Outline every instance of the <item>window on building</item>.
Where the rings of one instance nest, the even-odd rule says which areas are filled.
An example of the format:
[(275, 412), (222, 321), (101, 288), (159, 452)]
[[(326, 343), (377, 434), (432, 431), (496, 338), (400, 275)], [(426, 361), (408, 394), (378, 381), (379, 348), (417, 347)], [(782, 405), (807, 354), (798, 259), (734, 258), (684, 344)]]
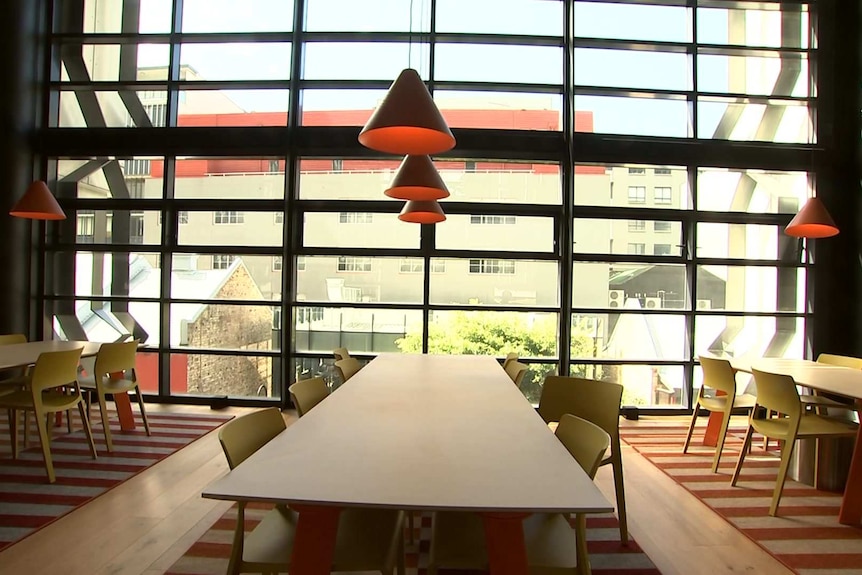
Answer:
[(153, 127), (163, 127), (167, 125), (166, 120), (166, 113), (167, 107), (166, 103), (159, 103), (157, 104), (145, 104), (144, 108), (151, 121)]
[(515, 260), (489, 259), (471, 259), (469, 263), (469, 273), (474, 274), (485, 274), (510, 275), (515, 273)]
[(123, 173), (127, 176), (143, 176), (150, 175), (150, 159), (133, 158), (123, 160)]
[(654, 232), (671, 232), (671, 222), (663, 221), (654, 221)]
[(372, 259), (365, 257), (355, 257), (343, 256), (338, 258), (337, 271), (342, 272), (368, 272), (372, 271)]
[(339, 212), (339, 223), (344, 224), (369, 224), (373, 223), (373, 213), (357, 212)]
[(421, 258), (404, 258), (400, 260), (399, 271), (402, 273), (422, 273), (424, 268), (423, 261)]
[(433, 274), (440, 274), (446, 272), (446, 260), (440, 259), (432, 259), (430, 265), (430, 272)]
[(633, 232), (644, 232), (646, 229), (646, 222), (642, 220), (628, 220), (628, 231)]
[(646, 253), (645, 249), (646, 243), (628, 243), (628, 248), (627, 253), (634, 255), (642, 255)]
[(628, 186), (628, 202), (631, 204), (644, 204), (646, 201), (646, 186)]
[(240, 224), (244, 223), (244, 213), (237, 211), (214, 211), (214, 224)]
[(313, 321), (319, 321), (324, 319), (324, 309), (321, 307), (300, 307), (296, 308), (297, 322), (300, 323), (307, 323)]
[(516, 216), (500, 215), (471, 215), (470, 224), (477, 224), (500, 225), (514, 225), (516, 222)]
[(306, 257), (304, 256), (297, 256), (296, 261), (296, 267), (297, 271), (306, 271)]
[(132, 212), (130, 215), (130, 234), (129, 241), (133, 244), (143, 244), (144, 232), (144, 212)]
[(275, 224), (283, 224), (284, 220), (284, 213), (282, 212), (275, 212), (274, 219)]
[(342, 172), (343, 170), (343, 159), (337, 158), (332, 160), (332, 171), (335, 172)]
[(672, 195), (670, 187), (655, 187), (654, 192), (654, 200), (656, 204), (667, 205), (672, 203)]
[(222, 254), (217, 254), (212, 256), (212, 269), (219, 270), (228, 269), (234, 261), (236, 256), (232, 255)]
[(282, 256), (275, 256), (273, 257), (272, 266), (272, 270), (275, 271), (282, 271), (283, 263)]
[(646, 169), (642, 167), (629, 167), (628, 170), (628, 174), (631, 175), (645, 175), (646, 173)]
[(655, 168), (654, 170), (654, 174), (657, 175), (671, 175), (671, 170), (668, 168)]
[(670, 244), (654, 244), (653, 249), (653, 254), (659, 256), (671, 255), (671, 251), (672, 247)]
[(181, 224), (188, 224), (189, 218), (189, 216), (187, 211), (179, 211), (178, 214), (178, 223)]
[(94, 243), (95, 239), (95, 213), (79, 211), (77, 214), (77, 224), (76, 239), (77, 243)]

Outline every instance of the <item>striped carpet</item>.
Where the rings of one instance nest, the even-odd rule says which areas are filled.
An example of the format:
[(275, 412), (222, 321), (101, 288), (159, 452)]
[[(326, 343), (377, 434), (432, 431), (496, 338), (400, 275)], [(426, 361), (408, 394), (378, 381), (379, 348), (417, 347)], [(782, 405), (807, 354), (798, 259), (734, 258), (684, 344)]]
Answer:
[[(77, 414), (73, 419), (73, 432), (69, 435), (65, 424), (52, 428), (51, 452), (58, 481), (48, 484), (37, 433), (31, 417), (30, 447), (21, 452), (18, 460), (12, 460), (6, 410), (0, 410), (0, 522), (0, 551), (112, 488), (220, 426), (233, 417), (210, 414), (202, 415), (186, 413), (148, 413), (152, 436), (146, 436), (141, 419), (136, 414), (137, 430), (125, 432), (111, 424), (114, 453), (107, 454), (97, 408), (93, 412), (93, 433), (99, 458), (92, 459)], [(110, 421), (118, 421), (115, 415)]]
[[(661, 575), (652, 562), (633, 540), (627, 547), (620, 546), (617, 518), (612, 514), (588, 517), (588, 545), (593, 575)], [(226, 572), (236, 516), (233, 506), (167, 571), (165, 575), (220, 575)], [(430, 548), (431, 514), (424, 514), (415, 527), (418, 537), (414, 538), (414, 543), (406, 546), (406, 575), (425, 575), (427, 571), (428, 553)], [(266, 512), (265, 506), (259, 506), (255, 509), (248, 508), (246, 514), (246, 530), (253, 529), (256, 523)], [(441, 575), (446, 573), (465, 575), (472, 572), (461, 570), (440, 570)]]
[(745, 427), (737, 427), (733, 420), (717, 475), (711, 472), (714, 448), (702, 446), (703, 427), (696, 428), (688, 454), (681, 453), (688, 424), (681, 421), (676, 425), (667, 424), (621, 428), (622, 439), (731, 524), (792, 570), (801, 575), (862, 575), (862, 529), (839, 524), (837, 518), (842, 494), (816, 490), (811, 486), (787, 479), (777, 517), (769, 517), (768, 512), (777, 475), (779, 460), (776, 444), (772, 443), (768, 452), (763, 451), (761, 437), (754, 435), (753, 450), (746, 457), (737, 487), (730, 487), (730, 481), (745, 434)]

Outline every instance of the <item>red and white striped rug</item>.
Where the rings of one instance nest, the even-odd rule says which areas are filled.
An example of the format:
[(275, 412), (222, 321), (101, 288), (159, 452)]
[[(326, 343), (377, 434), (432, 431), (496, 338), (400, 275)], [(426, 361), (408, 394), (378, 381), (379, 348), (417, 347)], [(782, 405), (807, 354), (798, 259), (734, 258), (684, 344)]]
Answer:
[(92, 459), (78, 417), (73, 418), (73, 433), (69, 434), (65, 424), (52, 428), (51, 452), (57, 480), (53, 485), (48, 483), (37, 433), (31, 419), (30, 447), (22, 451), (16, 461), (12, 459), (6, 411), (0, 413), (0, 519), (0, 551), (114, 487), (230, 420), (232, 416), (183, 413), (147, 413), (152, 435), (146, 436), (141, 419), (136, 415), (137, 430), (123, 431), (111, 425), (114, 453), (107, 454), (96, 408), (94, 412), (93, 432), (98, 458)]
[(621, 428), (622, 439), (723, 518), (799, 575), (862, 575), (862, 529), (839, 524), (837, 518), (842, 494), (818, 490), (789, 479), (785, 485), (777, 517), (769, 517), (768, 512), (777, 475), (779, 460), (776, 444), (772, 443), (767, 453), (762, 450), (762, 438), (755, 435), (752, 452), (746, 457), (737, 487), (730, 487), (730, 478), (734, 470), (745, 433), (745, 427), (733, 427), (729, 433), (717, 474), (710, 472), (715, 448), (702, 446), (703, 427), (696, 428), (688, 454), (681, 453), (688, 424), (681, 421), (675, 424)]
[[(650, 560), (633, 539), (626, 548), (620, 544), (617, 519), (613, 514), (592, 516), (588, 518), (588, 546), (593, 575), (661, 575)], [(237, 512), (233, 506), (167, 571), (165, 575), (220, 575), (226, 572)], [(426, 575), (431, 532), (431, 514), (425, 514), (415, 524), (416, 534), (413, 544), (406, 544), (406, 575)], [(246, 531), (251, 530), (266, 512), (266, 506), (258, 505), (253, 510), (250, 506), (246, 513)], [(477, 572), (461, 570), (440, 570), (441, 575), (448, 573), (460, 575), (470, 575)]]

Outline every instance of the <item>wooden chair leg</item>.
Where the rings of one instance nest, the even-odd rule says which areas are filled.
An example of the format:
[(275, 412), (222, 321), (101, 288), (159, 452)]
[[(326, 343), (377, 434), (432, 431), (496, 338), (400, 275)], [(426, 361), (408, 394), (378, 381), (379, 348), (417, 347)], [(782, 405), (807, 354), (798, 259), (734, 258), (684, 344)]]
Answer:
[(738, 480), (745, 457), (748, 452), (748, 448), (751, 442), (753, 433), (753, 428), (749, 425), (748, 429), (747, 429), (743, 445), (740, 451), (740, 455), (738, 461), (731, 479), (731, 486), (735, 486)]
[(143, 398), (140, 388), (136, 386), (135, 391), (145, 430), (147, 436), (151, 436), (151, 432), (148, 421)]
[(244, 537), (244, 516), (245, 504), (242, 502), (237, 502), (237, 514), (232, 547), (227, 572), (228, 575), (235, 575), (239, 574), (242, 561)]
[(100, 391), (97, 392), (102, 424), (103, 426), (103, 433), (105, 438), (107, 451), (109, 452), (113, 452), (113, 447), (106, 401), (105, 394)]
[(590, 575), (591, 571), (586, 536), (586, 514), (576, 514), (575, 521), (576, 546), (577, 556), (577, 575)]
[(728, 408), (723, 414), (723, 419), (720, 427), (716, 445), (716, 450), (714, 456), (712, 468), (712, 473), (717, 473), (724, 444), (726, 439), (726, 435), (730, 420), (732, 403), (729, 403)]
[(19, 411), (14, 409), (9, 409), (9, 415), (10, 437), (13, 459), (17, 459), (19, 454), (18, 428), (19, 424)]
[(623, 466), (619, 436), (618, 435), (613, 439), (612, 446), (612, 454), (611, 454), (616, 496), (617, 509), (619, 524), (620, 540), (623, 545), (628, 545), (628, 533), (626, 511)]
[(89, 445), (91, 454), (94, 460), (97, 458), (97, 453), (91, 429), (88, 418), (86, 416), (86, 412), (85, 407), (82, 402), (78, 402), (78, 408), (79, 412), (82, 419), (82, 423)]
[(781, 445), (781, 459), (775, 488), (769, 512), (769, 516), (776, 516), (778, 508), (783, 490), (790, 461), (796, 441), (780, 441)]
[(408, 541), (411, 545), (414, 541), (414, 511), (407, 511), (408, 533)]
[(694, 428), (698, 417), (699, 403), (695, 403), (693, 412), (691, 420), (683, 448), (683, 453), (687, 453), (690, 443)]
[[(56, 480), (53, 464), (50, 451), (50, 445), (48, 435), (47, 423), (46, 419), (43, 415), (37, 413), (35, 418), (40, 439), (46, 471), (48, 476), (49, 483), (54, 483)], [(50, 413), (46, 415), (50, 417)]]

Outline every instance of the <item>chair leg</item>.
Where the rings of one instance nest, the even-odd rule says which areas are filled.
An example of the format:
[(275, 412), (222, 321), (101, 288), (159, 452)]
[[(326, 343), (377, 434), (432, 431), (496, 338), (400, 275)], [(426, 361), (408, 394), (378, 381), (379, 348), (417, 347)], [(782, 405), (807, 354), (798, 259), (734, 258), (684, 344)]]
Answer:
[(85, 407), (82, 402), (78, 402), (78, 408), (79, 412), (82, 419), (82, 423), (89, 445), (91, 454), (94, 460), (97, 458), (97, 453), (93, 437), (91, 428), (86, 413)]
[(244, 518), (245, 502), (237, 502), (237, 515), (232, 547), (227, 572), (228, 575), (235, 575), (239, 574), (242, 561), (244, 537)]
[(719, 430), (719, 434), (717, 438), (716, 449), (714, 456), (712, 468), (712, 473), (717, 473), (724, 444), (725, 443), (727, 430), (729, 426), (729, 421), (731, 416), (732, 402), (729, 402), (728, 409), (723, 414), (722, 422)]
[(107, 452), (113, 452), (113, 447), (106, 401), (105, 394), (100, 391), (97, 392), (104, 436), (106, 443)]
[(37, 413), (35, 418), (42, 448), (45, 467), (48, 477), (49, 483), (54, 483), (56, 479), (51, 456), (46, 419), (42, 414)]
[[(763, 439), (763, 445), (762, 445), (764, 452), (768, 451), (769, 439), (768, 437), (764, 436)], [(768, 419), (772, 417), (774, 412), (770, 409), (766, 409), (765, 418)]]
[(413, 545), (414, 539), (414, 511), (407, 511), (408, 535), (408, 542)]
[(787, 472), (796, 441), (789, 441), (785, 440), (781, 442), (781, 459), (775, 488), (769, 512), (769, 516), (776, 516), (786, 478)]
[(144, 402), (140, 388), (136, 386), (135, 390), (145, 430), (147, 436), (151, 436), (151, 431), (149, 425), (144, 404)]
[(18, 432), (19, 420), (19, 416), (18, 418), (19, 411), (14, 409), (9, 409), (9, 415), (10, 437), (13, 459), (17, 459), (19, 454)]
[(745, 437), (744, 442), (740, 451), (740, 455), (735, 469), (731, 479), (731, 486), (735, 486), (738, 480), (745, 456), (748, 452), (748, 448), (751, 442), (753, 432), (753, 428), (749, 424)]
[(696, 421), (698, 417), (699, 403), (696, 402), (694, 406), (692, 417), (684, 444), (683, 449), (683, 453), (687, 453), (690, 443), (691, 438), (695, 427)]
[(619, 524), (620, 540), (623, 545), (628, 545), (628, 533), (626, 511), (624, 482), (620, 440), (618, 434), (612, 441), (612, 454), (611, 454), (616, 496), (617, 509)]
[(586, 514), (576, 514), (575, 521), (576, 546), (577, 556), (577, 575), (588, 575), (591, 573), (586, 536)]

